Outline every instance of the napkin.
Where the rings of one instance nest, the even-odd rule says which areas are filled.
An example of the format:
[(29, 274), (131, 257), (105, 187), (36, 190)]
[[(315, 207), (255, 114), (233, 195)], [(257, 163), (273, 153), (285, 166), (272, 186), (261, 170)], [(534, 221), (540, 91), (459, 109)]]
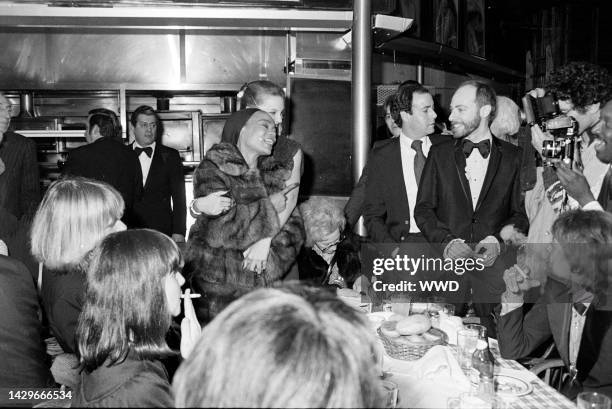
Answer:
[(446, 407), (447, 399), (451, 397), (455, 397), (464, 392), (469, 391), (471, 386), (469, 381), (461, 369), (451, 349), (445, 346), (434, 346), (420, 359), (416, 361), (403, 361), (391, 358), (385, 355), (383, 365), (384, 371), (392, 374), (391, 380), (399, 385), (399, 398), (398, 407), (427, 408), (435, 408)]
[(457, 345), (457, 332), (463, 328), (462, 318), (454, 316), (449, 316), (443, 313), (440, 313), (439, 324), (439, 329), (443, 331), (447, 334), (448, 338), (448, 343), (453, 345)]

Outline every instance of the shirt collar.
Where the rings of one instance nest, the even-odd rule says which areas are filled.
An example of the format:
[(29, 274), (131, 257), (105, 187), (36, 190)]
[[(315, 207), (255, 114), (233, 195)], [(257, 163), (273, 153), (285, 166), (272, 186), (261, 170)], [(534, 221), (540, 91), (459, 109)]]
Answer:
[[(429, 136), (425, 136), (425, 137), (420, 139), (422, 142), (422, 150), (425, 156), (427, 156), (429, 151), (432, 144)], [(413, 139), (407, 136), (402, 132), (401, 131), (400, 138), (400, 142), (404, 145), (410, 148), (412, 143), (415, 139)]]
[(490, 132), (487, 132), (487, 134), (479, 138), (472, 137), (472, 135), (467, 136), (464, 138), (471, 141), (474, 143), (478, 143), (485, 140), (490, 140), (488, 141), (492, 142), (492, 136)]
[(134, 143), (133, 147), (135, 148), (137, 147), (142, 148), (151, 147), (155, 152), (156, 142), (154, 142), (151, 144), (147, 146), (141, 146), (138, 142), (134, 141)]

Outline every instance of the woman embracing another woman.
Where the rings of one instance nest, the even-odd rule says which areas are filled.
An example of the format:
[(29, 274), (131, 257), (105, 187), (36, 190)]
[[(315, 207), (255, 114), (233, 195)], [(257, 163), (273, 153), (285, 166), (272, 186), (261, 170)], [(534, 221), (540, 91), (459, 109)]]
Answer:
[(201, 322), (208, 322), (232, 301), (256, 287), (267, 286), (284, 277), (292, 266), (303, 243), (303, 224), (300, 215), (291, 216), (283, 223), (281, 216), (287, 207), (289, 193), (298, 187), (297, 183), (287, 184), (293, 169), (280, 166), (266, 166), (264, 158), (270, 156), (276, 141), (276, 126), (273, 118), (265, 111), (255, 108), (248, 108), (233, 114), (228, 120), (224, 128), (221, 143), (214, 145), (194, 173), (194, 197), (204, 197), (216, 192), (221, 192), (232, 200), (232, 206), (227, 206), (217, 215), (200, 214), (191, 229), (185, 257), (186, 263), (184, 271), (195, 291), (202, 294), (202, 298), (196, 300), (196, 312)]

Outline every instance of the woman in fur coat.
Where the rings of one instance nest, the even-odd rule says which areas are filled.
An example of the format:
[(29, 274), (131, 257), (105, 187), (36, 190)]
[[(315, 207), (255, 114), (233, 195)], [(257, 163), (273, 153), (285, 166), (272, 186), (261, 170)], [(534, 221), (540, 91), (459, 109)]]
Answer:
[(281, 228), (278, 215), (285, 209), (287, 199), (285, 195), (298, 185), (285, 186), (292, 170), (270, 156), (277, 137), (274, 121), (267, 112), (251, 108), (234, 113), (226, 122), (221, 143), (212, 146), (194, 173), (194, 197), (202, 197), (214, 192), (220, 192), (231, 199), (233, 205), (216, 216), (200, 214), (191, 229), (185, 257), (186, 261), (184, 272), (194, 290), (202, 294), (202, 298), (196, 300), (196, 312), (200, 321), (206, 323), (232, 301), (256, 287), (267, 286), (283, 278), (295, 261), (303, 242), (304, 234), (302, 221), (297, 210)]

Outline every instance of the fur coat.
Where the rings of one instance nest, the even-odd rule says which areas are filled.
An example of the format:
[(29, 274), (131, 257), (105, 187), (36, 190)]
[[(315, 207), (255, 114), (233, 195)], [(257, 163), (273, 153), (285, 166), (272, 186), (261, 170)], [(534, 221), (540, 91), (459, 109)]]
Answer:
[[(237, 146), (227, 143), (220, 143), (212, 146), (194, 173), (194, 197), (202, 197), (216, 191), (228, 191), (227, 196), (232, 197), (236, 204), (227, 211), (217, 216), (200, 215), (191, 229), (185, 257), (186, 261), (184, 272), (194, 291), (201, 293), (203, 298), (194, 300), (198, 318), (203, 322), (208, 322), (229, 303), (255, 287), (266, 286), (283, 278), (294, 263), (302, 246), (305, 235), (301, 216), (297, 207), (283, 227), (279, 226), (278, 216), (269, 198), (270, 195), (283, 189), (291, 173), (292, 163), (283, 163), (270, 156), (260, 161), (257, 169), (249, 169)], [(260, 275), (242, 269), (243, 252), (258, 240), (272, 236), (271, 246), (265, 272)]]

